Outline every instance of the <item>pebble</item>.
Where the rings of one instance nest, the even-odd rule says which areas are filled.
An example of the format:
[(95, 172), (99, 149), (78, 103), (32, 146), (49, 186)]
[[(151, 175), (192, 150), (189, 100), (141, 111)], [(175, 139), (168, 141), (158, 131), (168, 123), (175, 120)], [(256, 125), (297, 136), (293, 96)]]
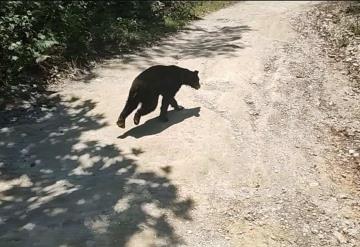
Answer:
[(347, 241), (344, 235), (341, 233), (337, 231), (336, 231), (333, 233), (336, 238), (339, 242), (340, 243), (346, 243)]
[(308, 185), (310, 185), (310, 187), (315, 187), (319, 186), (319, 183), (317, 182), (312, 182)]
[(343, 199), (349, 199), (349, 196), (345, 194), (340, 194), (339, 193), (338, 198)]

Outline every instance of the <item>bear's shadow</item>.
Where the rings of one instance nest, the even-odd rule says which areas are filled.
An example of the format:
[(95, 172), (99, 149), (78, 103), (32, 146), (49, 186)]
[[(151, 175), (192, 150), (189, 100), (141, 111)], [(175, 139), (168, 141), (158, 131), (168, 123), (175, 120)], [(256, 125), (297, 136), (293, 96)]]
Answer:
[(180, 111), (172, 110), (168, 112), (168, 116), (169, 120), (168, 122), (161, 122), (158, 117), (153, 118), (148, 120), (144, 123), (129, 130), (117, 138), (123, 139), (129, 136), (135, 137), (136, 139), (146, 136), (158, 134), (171, 126), (180, 123), (186, 119), (194, 116), (199, 117), (200, 115), (200, 107), (194, 107), (196, 108), (184, 109)]

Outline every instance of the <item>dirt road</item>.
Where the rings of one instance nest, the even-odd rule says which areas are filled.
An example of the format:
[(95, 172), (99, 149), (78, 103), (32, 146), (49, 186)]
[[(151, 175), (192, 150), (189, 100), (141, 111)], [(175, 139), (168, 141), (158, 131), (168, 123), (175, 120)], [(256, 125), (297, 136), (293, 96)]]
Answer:
[[(240, 2), (191, 24), (183, 31), (142, 52), (106, 61), (81, 81), (70, 81), (60, 88), (52, 103), (32, 110), (31, 114), (14, 119), (14, 123), (0, 128), (1, 168), (0, 246), (75, 246), (220, 246), (258, 247), (265, 246), (360, 246), (358, 204), (359, 199), (348, 189), (333, 182), (330, 176), (321, 122), (327, 117), (324, 105), (341, 103), (336, 97), (346, 89), (346, 79), (323, 58), (317, 41), (302, 38), (290, 26), (292, 18), (312, 5), (307, 2)], [(153, 64), (174, 64), (194, 70), (199, 70), (202, 88), (196, 91), (184, 86), (177, 95), (178, 102), (187, 109), (180, 112), (170, 112), (170, 123), (158, 122), (159, 109), (142, 119), (141, 125), (135, 127), (129, 116), (126, 130), (120, 129), (115, 124), (133, 79), (140, 71)]]

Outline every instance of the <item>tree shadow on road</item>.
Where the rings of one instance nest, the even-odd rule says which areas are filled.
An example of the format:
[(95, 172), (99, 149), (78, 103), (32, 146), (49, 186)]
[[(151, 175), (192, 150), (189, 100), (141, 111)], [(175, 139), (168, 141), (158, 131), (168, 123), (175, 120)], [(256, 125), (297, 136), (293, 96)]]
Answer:
[(117, 61), (112, 60), (106, 61), (102, 64), (102, 67), (110, 69), (127, 69), (127, 65), (134, 66), (141, 70), (157, 63), (157, 59), (163, 58), (179, 60), (185, 59), (209, 58), (221, 55), (230, 58), (238, 55), (237, 51), (245, 48), (247, 46), (241, 41), (243, 33), (251, 31), (253, 29), (246, 25), (231, 26), (223, 25), (214, 27), (210, 29), (205, 28), (200, 25), (191, 25), (172, 37), (168, 37), (161, 40), (155, 45), (150, 48), (144, 48), (130, 54), (125, 54)]
[(195, 107), (197, 108), (183, 109), (182, 111), (178, 111), (174, 110), (168, 112), (169, 116), (169, 121), (167, 122), (161, 122), (158, 117), (156, 117), (146, 121), (144, 124), (137, 126), (131, 129), (118, 137), (118, 138), (123, 139), (129, 136), (131, 136), (137, 138), (137, 139), (146, 136), (158, 134), (171, 126), (179, 123), (185, 120), (186, 119), (194, 116), (199, 117), (200, 115), (200, 107)]
[(180, 199), (177, 188), (167, 177), (167, 173), (141, 172), (135, 156), (141, 155), (145, 150), (132, 149), (131, 153), (126, 153), (113, 144), (104, 144), (96, 140), (82, 140), (81, 136), (84, 132), (97, 130), (108, 125), (103, 115), (91, 113), (97, 104), (91, 100), (65, 99), (55, 95), (51, 101), (24, 114), (11, 122), (3, 121), (0, 130), (0, 246), (125, 246), (134, 235), (148, 228), (157, 236), (155, 246), (176, 246), (183, 242), (169, 221), (168, 216), (191, 220), (190, 211), (193, 205), (192, 198)]

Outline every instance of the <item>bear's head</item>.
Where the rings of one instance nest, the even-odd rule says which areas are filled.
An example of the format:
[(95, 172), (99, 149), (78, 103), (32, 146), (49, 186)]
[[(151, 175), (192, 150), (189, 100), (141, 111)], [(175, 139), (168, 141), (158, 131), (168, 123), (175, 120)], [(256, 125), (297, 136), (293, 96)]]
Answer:
[(184, 84), (189, 86), (195, 89), (199, 89), (200, 87), (199, 79), (198, 74), (198, 70), (192, 71), (189, 70), (185, 72), (183, 76), (183, 82)]

